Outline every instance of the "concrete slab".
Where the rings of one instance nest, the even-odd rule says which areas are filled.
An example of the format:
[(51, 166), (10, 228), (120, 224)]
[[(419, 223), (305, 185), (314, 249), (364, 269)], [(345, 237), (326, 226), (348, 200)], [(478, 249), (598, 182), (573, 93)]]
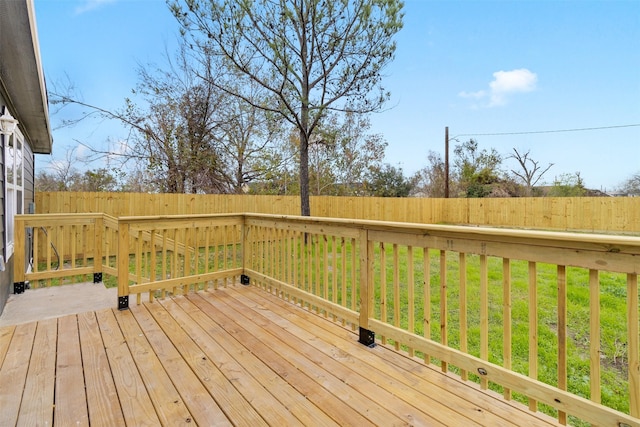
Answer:
[(67, 285), (34, 289), (27, 289), (23, 294), (11, 294), (0, 317), (0, 326), (15, 325), (50, 318), (60, 317), (66, 315), (117, 307), (117, 288), (107, 288), (101, 283), (83, 283), (79, 284)]

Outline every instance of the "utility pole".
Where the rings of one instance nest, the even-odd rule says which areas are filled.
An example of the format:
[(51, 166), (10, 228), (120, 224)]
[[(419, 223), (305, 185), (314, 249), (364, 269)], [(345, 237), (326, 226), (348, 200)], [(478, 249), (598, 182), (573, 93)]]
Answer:
[(449, 199), (449, 128), (445, 126), (445, 180), (445, 184), (444, 197)]

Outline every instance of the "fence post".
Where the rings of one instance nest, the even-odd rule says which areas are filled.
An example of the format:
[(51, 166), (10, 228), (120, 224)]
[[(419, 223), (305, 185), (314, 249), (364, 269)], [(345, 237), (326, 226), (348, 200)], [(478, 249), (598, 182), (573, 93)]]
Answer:
[(14, 273), (14, 293), (17, 294), (23, 293), (25, 289), (25, 274), (26, 270), (25, 255), (26, 250), (25, 221), (16, 215), (14, 223), (14, 251), (13, 255), (14, 263), (13, 269)]
[(103, 255), (102, 251), (103, 243), (103, 236), (105, 232), (104, 223), (104, 214), (99, 214), (96, 218), (94, 224), (94, 264), (93, 283), (98, 283), (102, 282), (102, 261)]
[(129, 224), (125, 223), (118, 219), (118, 259), (117, 264), (118, 268), (117, 272), (118, 282), (118, 310), (125, 310), (129, 308), (129, 285), (128, 280), (129, 272)]
[(371, 347), (375, 347), (375, 332), (369, 329), (369, 320), (373, 314), (373, 300), (374, 296), (373, 285), (373, 243), (368, 240), (368, 230), (364, 229), (359, 232), (360, 260), (360, 306), (359, 329), (359, 342), (364, 345)]

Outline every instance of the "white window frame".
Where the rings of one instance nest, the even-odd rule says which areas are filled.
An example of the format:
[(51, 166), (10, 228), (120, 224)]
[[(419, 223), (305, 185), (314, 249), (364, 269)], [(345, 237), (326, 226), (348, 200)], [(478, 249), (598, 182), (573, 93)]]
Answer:
[[(4, 178), (5, 186), (5, 255), (7, 260), (10, 259), (14, 252), (14, 229), (15, 215), (23, 213), (24, 207), (24, 186), (25, 180), (24, 169), (25, 149), (24, 136), (17, 127), (12, 135), (4, 138), (5, 170)], [(9, 177), (12, 177), (13, 181), (9, 181)], [(20, 176), (20, 182), (16, 182)], [(20, 200), (17, 199), (20, 194)]]

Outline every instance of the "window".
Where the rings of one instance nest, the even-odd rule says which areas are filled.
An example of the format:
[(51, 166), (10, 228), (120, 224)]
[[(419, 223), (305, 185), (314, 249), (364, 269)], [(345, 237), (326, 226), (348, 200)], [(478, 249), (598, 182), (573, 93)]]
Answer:
[(5, 146), (5, 221), (6, 239), (5, 246), (6, 250), (4, 258), (8, 259), (13, 255), (14, 245), (14, 215), (23, 213), (24, 177), (24, 138), (18, 128), (14, 133), (10, 137), (4, 136)]

